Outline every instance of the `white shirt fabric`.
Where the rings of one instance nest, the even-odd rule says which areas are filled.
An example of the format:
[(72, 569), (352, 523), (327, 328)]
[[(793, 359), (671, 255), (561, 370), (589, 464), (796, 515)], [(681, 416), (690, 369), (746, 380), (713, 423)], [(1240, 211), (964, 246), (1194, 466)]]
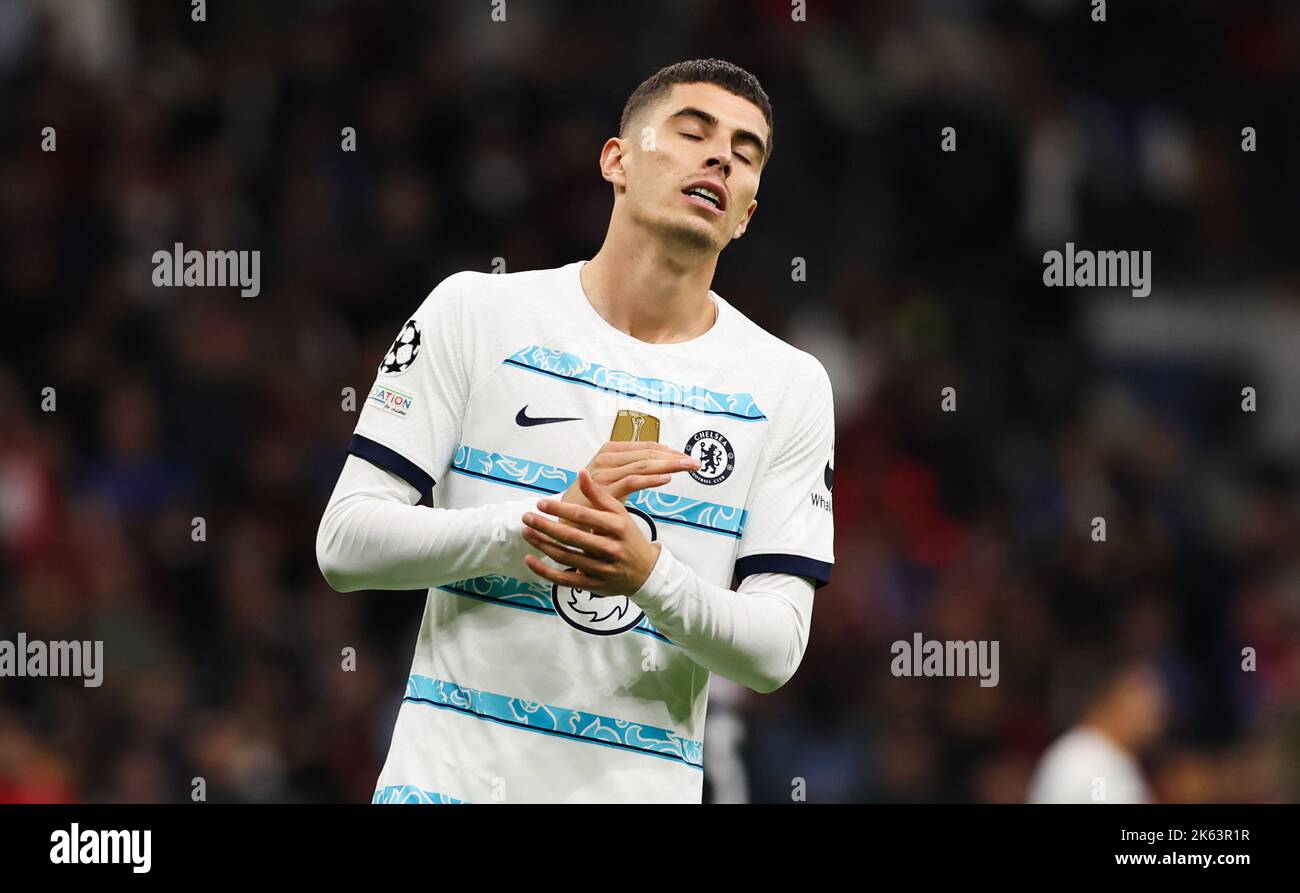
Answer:
[(1150, 794), (1137, 761), (1109, 738), (1095, 729), (1081, 726), (1068, 732), (1056, 740), (1042, 756), (1030, 784), (1029, 803), (1098, 803), (1125, 804), (1150, 802)]
[[(817, 359), (771, 336), (711, 291), (718, 313), (713, 327), (695, 340), (673, 344), (644, 343), (608, 325), (580, 288), (580, 262), (556, 269), (510, 274), (457, 273), (438, 285), (404, 327), (385, 359), (358, 421), (348, 460), (317, 535), (318, 561), (334, 588), (430, 589), (404, 698), (375, 802), (700, 802), (704, 726), (711, 670), (760, 691), (774, 690), (793, 674), (806, 646), (813, 590), (828, 582), (832, 565), (833, 400), (829, 380)], [(562, 493), (610, 435), (618, 409), (651, 414), (660, 420), (660, 440), (706, 462), (698, 471), (675, 474), (670, 484), (634, 493), (624, 503), (662, 552), (648, 579), (634, 596), (603, 598), (553, 585), (527, 570), (521, 516), (542, 498)], [(412, 504), (432, 491), (433, 509)]]

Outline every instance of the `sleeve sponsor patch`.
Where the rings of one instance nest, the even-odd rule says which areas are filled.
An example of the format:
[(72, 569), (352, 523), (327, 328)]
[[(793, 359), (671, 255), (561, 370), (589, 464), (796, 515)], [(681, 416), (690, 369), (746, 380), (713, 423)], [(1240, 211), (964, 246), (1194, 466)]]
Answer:
[(410, 394), (387, 385), (376, 383), (373, 387), (367, 401), (388, 412), (401, 417), (406, 417), (413, 407), (414, 397)]

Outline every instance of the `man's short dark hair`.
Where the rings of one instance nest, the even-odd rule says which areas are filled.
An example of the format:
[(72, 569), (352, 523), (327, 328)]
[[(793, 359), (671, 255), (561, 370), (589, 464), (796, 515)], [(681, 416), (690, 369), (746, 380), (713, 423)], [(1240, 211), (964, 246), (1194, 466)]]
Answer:
[(630, 121), (644, 109), (657, 101), (676, 84), (707, 83), (716, 85), (752, 103), (761, 110), (768, 128), (768, 134), (764, 154), (764, 167), (771, 155), (773, 142), (773, 114), (770, 99), (756, 78), (747, 71), (729, 62), (718, 59), (705, 59), (679, 62), (662, 68), (644, 81), (635, 89), (626, 102), (620, 121), (619, 136), (624, 136)]

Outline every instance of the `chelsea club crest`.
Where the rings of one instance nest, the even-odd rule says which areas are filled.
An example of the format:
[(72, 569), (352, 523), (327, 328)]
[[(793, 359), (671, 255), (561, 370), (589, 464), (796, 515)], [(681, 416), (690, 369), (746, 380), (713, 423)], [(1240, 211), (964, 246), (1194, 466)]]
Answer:
[(735, 468), (735, 456), (734, 449), (724, 435), (715, 430), (707, 429), (695, 433), (688, 441), (683, 451), (700, 461), (701, 468), (689, 472), (691, 477), (702, 484), (715, 485), (727, 479)]

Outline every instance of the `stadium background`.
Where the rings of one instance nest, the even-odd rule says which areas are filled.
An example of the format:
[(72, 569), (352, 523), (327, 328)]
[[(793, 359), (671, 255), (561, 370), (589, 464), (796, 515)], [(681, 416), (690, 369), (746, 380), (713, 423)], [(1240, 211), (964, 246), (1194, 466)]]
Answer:
[[(202, 775), (211, 801), (367, 801), (386, 749), (424, 597), (417, 593), (334, 594), (315, 568), (314, 533), (356, 417), (340, 408), (342, 388), (367, 389), (388, 340), (434, 284), (457, 269), (550, 267), (593, 255), (612, 201), (595, 160), (633, 86), (664, 63), (716, 55), (754, 71), (775, 102), (776, 147), (752, 230), (723, 254), (714, 288), (758, 322), (822, 359), (836, 387), (836, 574), (817, 599), (810, 648), (794, 680), (772, 695), (739, 697), (747, 797), (787, 803), (797, 776), (813, 801), (1020, 801), (1036, 758), (1062, 727), (1055, 706), (1065, 660), (1099, 641), (1145, 655), (1159, 664), (1173, 705), (1168, 729), (1145, 763), (1159, 799), (1296, 801), (1300, 570), (1296, 467), (1300, 428), (1300, 292), (1293, 226), (1300, 208), (1300, 125), (1285, 113), (1300, 89), (1300, 8), (1290, 3), (1111, 2), (1107, 23), (1092, 23), (1084, 1), (809, 3), (807, 23), (792, 23), (786, 2), (509, 3), (501, 24), (485, 2), (211, 2), (201, 24), (182, 0), (0, 0), (0, 638), (105, 639), (103, 688), (68, 680), (0, 680), (0, 800), (183, 801)], [(1085, 248), (1153, 251), (1153, 294), (1043, 288), (1042, 252), (1070, 240)], [(180, 240), (188, 248), (262, 250), (262, 292), (152, 287), (150, 255)], [(919, 630), (929, 638), (1000, 640), (1002, 680), (893, 678), (889, 644)], [(943, 126), (957, 128), (958, 152), (938, 151)], [(1258, 129), (1258, 152), (1241, 152), (1241, 127)], [(1107, 517), (1108, 542), (1089, 539), (1093, 515)], [(939, 391), (957, 388), (958, 412), (940, 412)], [(1240, 411), (1244, 386), (1258, 389), (1259, 412)], [(357, 648), (358, 671), (340, 672), (340, 650)], [(39, 150), (43, 126), (56, 127), (57, 153)], [(357, 128), (357, 152), (339, 151), (344, 126)], [(1241, 672), (1242, 647), (1257, 648), (1258, 670)], [(808, 282), (791, 282), (793, 258), (806, 259)], [(206, 519), (207, 541), (191, 542), (192, 517)], [(56, 388), (57, 411), (41, 412), (43, 387)]]

